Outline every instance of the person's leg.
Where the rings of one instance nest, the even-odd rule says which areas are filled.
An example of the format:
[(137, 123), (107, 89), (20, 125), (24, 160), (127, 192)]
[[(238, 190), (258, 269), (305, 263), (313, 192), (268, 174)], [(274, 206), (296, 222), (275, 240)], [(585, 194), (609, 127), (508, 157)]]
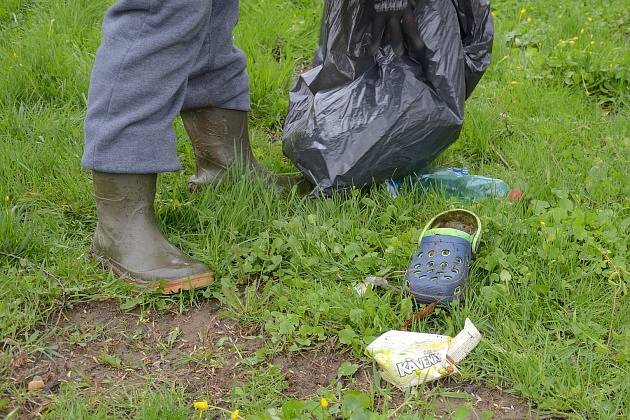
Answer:
[(196, 174), (189, 179), (190, 188), (196, 188), (221, 182), (227, 169), (237, 162), (280, 185), (288, 185), (291, 180), (286, 177), (273, 177), (258, 164), (252, 152), (248, 137), (247, 114), (250, 109), (249, 82), (246, 70), (246, 60), (244, 54), (234, 45), (232, 33), (238, 19), (238, 0), (213, 0), (212, 14), (205, 41), (189, 79), (188, 89), (181, 116), (194, 148), (196, 160)]
[(108, 11), (103, 24), (103, 39), (97, 53), (92, 75), (88, 99), (88, 109), (85, 121), (85, 148), (82, 162), (86, 168), (101, 172), (145, 174), (181, 170), (177, 156), (172, 122), (181, 109), (186, 97), (188, 79), (198, 59), (207, 32), (212, 6), (212, 0), (121, 0)]
[(188, 78), (188, 88), (183, 106), (184, 110), (203, 108), (210, 106), (226, 109), (245, 111), (250, 111), (250, 93), (245, 54), (233, 44), (233, 31), (239, 17), (239, 0), (213, 0), (212, 5), (210, 19), (204, 35), (204, 42), (198, 55)]
[(153, 207), (157, 173), (181, 169), (177, 157), (172, 123), (185, 100), (188, 79), (202, 47), (212, 7), (212, 0), (121, 0), (109, 10), (104, 21), (104, 37), (97, 54), (92, 75), (85, 126), (84, 167), (92, 169), (97, 208), (98, 222), (91, 251), (99, 261), (119, 275), (140, 283), (162, 282), (166, 293), (206, 286), (212, 281), (212, 275), (205, 265), (189, 258), (165, 239), (155, 221)]

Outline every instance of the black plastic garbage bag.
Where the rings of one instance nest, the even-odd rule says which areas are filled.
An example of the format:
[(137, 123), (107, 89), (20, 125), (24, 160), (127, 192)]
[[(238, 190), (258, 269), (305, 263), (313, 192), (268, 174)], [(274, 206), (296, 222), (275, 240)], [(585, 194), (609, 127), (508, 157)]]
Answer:
[(376, 55), (370, 55), (370, 13), (364, 0), (327, 0), (321, 27), (320, 43), (312, 68), (301, 75), (290, 94), (289, 110), (284, 129), (283, 152), (316, 187), (314, 194), (328, 194), (335, 188), (364, 185), (406, 175), (428, 165), (459, 136), (464, 119), (464, 102), (478, 83), (490, 62), (493, 37), (493, 26), (488, 0), (419, 0), (415, 9), (418, 27), (426, 46), (422, 56), (410, 58), (407, 54), (398, 59), (389, 45), (382, 46)]

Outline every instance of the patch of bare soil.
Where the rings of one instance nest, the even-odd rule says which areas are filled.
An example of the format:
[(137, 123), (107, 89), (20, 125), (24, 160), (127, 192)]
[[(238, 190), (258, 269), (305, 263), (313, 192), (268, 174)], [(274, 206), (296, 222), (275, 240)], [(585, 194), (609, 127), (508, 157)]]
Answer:
[(458, 385), (449, 385), (448, 387), (451, 392), (459, 393), (466, 398), (453, 398), (453, 397), (437, 395), (434, 400), (436, 411), (436, 415), (445, 418), (449, 418), (458, 406), (467, 404), (471, 406), (472, 410), (468, 416), (469, 419), (479, 419), (484, 412), (492, 412), (492, 419), (526, 419), (538, 417), (534, 411), (529, 406), (526, 400), (506, 393), (502, 391), (472, 384), (462, 384)]
[(118, 389), (157, 383), (178, 384), (196, 396), (211, 395), (215, 401), (220, 401), (229, 394), (234, 383), (244, 380), (247, 376), (247, 370), (241, 367), (244, 358), (253, 354), (263, 343), (254, 331), (243, 330), (234, 320), (221, 317), (219, 313), (220, 307), (215, 301), (181, 314), (173, 313), (156, 313), (124, 312), (116, 302), (106, 301), (80, 305), (65, 314), (65, 320), (59, 327), (59, 332), (47, 343), (50, 350), (47, 355), (32, 356), (18, 355), (14, 358), (10, 380), (18, 387), (26, 388), (33, 377), (40, 376), (46, 385), (39, 394), (40, 398), (29, 401), (28, 407), (22, 407), (22, 413), (25, 409), (34, 415), (46, 404), (47, 397), (55, 393), (62, 382), (74, 383), (91, 393), (101, 393)]
[(284, 393), (288, 396), (297, 399), (306, 399), (315, 396), (317, 392), (320, 388), (329, 388), (337, 378), (337, 372), (340, 366), (344, 361), (351, 360), (351, 356), (334, 350), (334, 342), (328, 341), (320, 348), (311, 352), (291, 353), (284, 353), (273, 358), (273, 364), (281, 368), (287, 380), (288, 386)]
[[(256, 329), (245, 329), (234, 320), (221, 316), (219, 303), (212, 301), (183, 313), (128, 312), (121, 310), (116, 302), (107, 301), (82, 304), (69, 311), (48, 343), (46, 355), (15, 355), (10, 374), (10, 380), (18, 389), (26, 389), (33, 377), (40, 376), (45, 384), (44, 389), (33, 395), (20, 408), (20, 414), (26, 418), (38, 415), (64, 381), (82, 386), (82, 392), (106, 395), (117, 391), (154, 384), (176, 384), (185, 388), (192, 398), (211, 395), (214, 402), (220, 404), (228, 398), (233, 386), (247, 381), (253, 370), (246, 362), (265, 342)], [(343, 361), (351, 360), (351, 356), (334, 350), (334, 343), (328, 342), (317, 350), (299, 353), (284, 353), (272, 356), (269, 361), (281, 369), (287, 381), (286, 397), (302, 399), (315, 396), (320, 388), (332, 388), (336, 380), (337, 370)], [(473, 385), (459, 385), (452, 388), (471, 396), (465, 399), (438, 396), (434, 400), (438, 414), (447, 418), (461, 404), (473, 405), (476, 416), (486, 410), (493, 412), (495, 418), (526, 418), (530, 416), (527, 402), (499, 391)], [(350, 379), (342, 385), (366, 391), (371, 388), (371, 369), (363, 367)], [(404, 403), (404, 395), (398, 391), (389, 407)]]

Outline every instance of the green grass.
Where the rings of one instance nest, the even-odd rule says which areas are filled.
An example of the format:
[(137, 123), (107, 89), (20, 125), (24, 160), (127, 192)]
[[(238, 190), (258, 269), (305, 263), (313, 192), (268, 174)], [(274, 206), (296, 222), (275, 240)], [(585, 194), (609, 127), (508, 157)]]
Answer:
[[(0, 378), (7, 377), (14, 354), (47, 352), (45, 334), (61, 308), (80, 301), (109, 297), (131, 307), (139, 305), (185, 309), (214, 296), (244, 325), (261, 325), (269, 354), (313, 348), (332, 337), (358, 357), (372, 338), (401, 324), (413, 311), (410, 299), (393, 292), (355, 296), (351, 286), (367, 275), (390, 273), (405, 269), (423, 224), (436, 212), (462, 204), (436, 194), (423, 195), (407, 188), (395, 201), (381, 188), (323, 200), (304, 200), (292, 194), (282, 195), (235, 176), (232, 183), (194, 195), (186, 190), (186, 179), (192, 168), (192, 152), (178, 121), (179, 151), (186, 172), (161, 176), (157, 209), (160, 225), (171, 240), (211, 266), (220, 281), (206, 292), (164, 299), (130, 290), (85, 257), (95, 221), (89, 174), (80, 168), (83, 117), (91, 63), (100, 37), (100, 21), (108, 3), (83, 0), (3, 1), (0, 11), (0, 293)], [(467, 105), (465, 126), (460, 140), (438, 160), (448, 166), (468, 166), (472, 172), (499, 177), (525, 190), (528, 199), (516, 205), (494, 200), (468, 206), (483, 218), (485, 229), (480, 255), (474, 264), (467, 299), (452, 310), (442, 311), (415, 326), (421, 331), (454, 335), (469, 316), (484, 334), (482, 343), (462, 364), (461, 378), (503, 388), (527, 398), (540, 410), (593, 418), (625, 417), (630, 409), (630, 304), (628, 300), (629, 160), (630, 25), (628, 0), (582, 2), (539, 0), (518, 3), (500, 0), (494, 2), (497, 29), (494, 64)], [(277, 143), (294, 71), (308, 63), (316, 45), (321, 2), (314, 0), (263, 0), (244, 2), (235, 40), (247, 52), (252, 84), (252, 130), (256, 151), (267, 165), (279, 171), (291, 170)], [(100, 417), (183, 418), (192, 415), (190, 404), (199, 395), (188, 395), (178, 388), (153, 387), (87, 398), (80, 390), (65, 385), (44, 414), (48, 417)], [(282, 406), (287, 418), (317, 411), (318, 400), (285, 403), (282, 372), (263, 364), (251, 382), (235, 385), (229, 405), (247, 415)], [(359, 395), (342, 395), (339, 388), (325, 391), (344, 414), (366, 405)], [(24, 391), (0, 380), (0, 414), (8, 400), (23, 401)], [(424, 407), (423, 390), (406, 407), (411, 414)], [(392, 388), (375, 389), (369, 398), (391, 394)]]

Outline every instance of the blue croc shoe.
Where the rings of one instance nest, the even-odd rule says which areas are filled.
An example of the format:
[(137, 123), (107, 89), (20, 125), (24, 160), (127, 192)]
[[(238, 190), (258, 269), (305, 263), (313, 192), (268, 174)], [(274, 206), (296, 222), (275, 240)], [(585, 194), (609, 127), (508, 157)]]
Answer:
[(464, 292), (467, 284), (470, 263), (478, 248), (481, 236), (481, 222), (477, 215), (467, 210), (461, 209), (455, 209), (438, 214), (426, 225), (420, 237), (418, 251), (413, 257), (410, 265), (406, 273), (406, 279), (410, 292), (419, 303), (430, 303), (437, 302), (441, 305), (445, 305), (456, 299), (460, 299)]

